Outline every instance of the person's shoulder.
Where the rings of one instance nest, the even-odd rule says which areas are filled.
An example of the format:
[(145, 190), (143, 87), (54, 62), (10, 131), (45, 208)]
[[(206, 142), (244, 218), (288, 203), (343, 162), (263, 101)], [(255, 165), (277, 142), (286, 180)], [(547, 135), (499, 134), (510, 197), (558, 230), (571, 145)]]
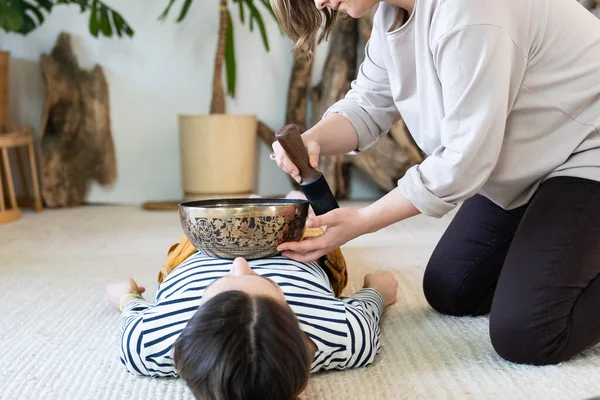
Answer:
[(472, 26), (488, 26), (501, 28), (508, 32), (513, 30), (513, 26), (520, 24), (520, 20), (528, 17), (534, 0), (504, 0), (500, 2), (496, 0), (417, 0), (417, 11), (429, 14), (428, 18), (430, 22), (430, 39), (432, 43), (452, 32)]

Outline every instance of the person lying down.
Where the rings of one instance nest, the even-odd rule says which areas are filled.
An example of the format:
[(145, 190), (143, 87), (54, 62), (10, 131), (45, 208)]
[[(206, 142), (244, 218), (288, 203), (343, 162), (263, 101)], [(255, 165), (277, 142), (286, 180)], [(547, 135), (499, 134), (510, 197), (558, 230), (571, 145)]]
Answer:
[[(380, 318), (386, 307), (396, 302), (398, 284), (391, 272), (370, 273), (364, 277), (364, 287), (349, 297), (340, 296), (347, 283), (346, 264), (339, 248), (314, 262), (297, 262), (282, 256), (249, 261), (239, 257), (233, 261), (211, 257), (197, 251), (185, 237), (172, 247), (159, 275), (159, 284), (154, 301), (146, 301), (141, 295), (145, 290), (130, 279), (126, 282), (112, 284), (107, 287), (107, 299), (122, 312), (121, 341), (121, 361), (129, 373), (154, 377), (182, 377), (197, 399), (268, 400), (296, 399), (306, 387), (310, 374), (320, 371), (363, 367), (372, 363), (380, 350)], [(306, 229), (304, 238), (322, 233), (319, 229)]]

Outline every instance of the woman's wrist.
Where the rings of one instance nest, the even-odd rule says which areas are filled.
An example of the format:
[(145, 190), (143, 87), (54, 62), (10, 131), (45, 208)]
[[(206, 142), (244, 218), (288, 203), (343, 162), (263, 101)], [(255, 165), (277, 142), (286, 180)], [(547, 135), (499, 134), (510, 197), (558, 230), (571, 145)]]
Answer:
[(420, 214), (419, 210), (415, 208), (413, 204), (401, 194), (400, 190), (394, 189), (383, 197), (368, 206), (358, 210), (360, 222), (365, 233), (373, 233), (383, 228), (410, 217)]

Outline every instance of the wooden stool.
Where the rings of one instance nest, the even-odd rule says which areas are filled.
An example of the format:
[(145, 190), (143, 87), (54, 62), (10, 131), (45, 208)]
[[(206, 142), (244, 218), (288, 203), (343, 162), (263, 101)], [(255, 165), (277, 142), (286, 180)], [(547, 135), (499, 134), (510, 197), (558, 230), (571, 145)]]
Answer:
[[(16, 153), (18, 166), (23, 186), (23, 191), (27, 199), (23, 202), (23, 206), (30, 207), (39, 212), (43, 209), (39, 186), (35, 157), (34, 146), (34, 141), (31, 127), (27, 127), (23, 129), (17, 130), (1, 128), (8, 133), (0, 132), (0, 223), (7, 223), (18, 219), (22, 215), (18, 206), (11, 170), (9, 154), (9, 149), (13, 149)], [(20, 151), (22, 147), (26, 148), (26, 155), (29, 159), (29, 164), (34, 196), (31, 197), (24, 166)], [(8, 201), (5, 199), (3, 174), (6, 181), (6, 187), (8, 194)]]

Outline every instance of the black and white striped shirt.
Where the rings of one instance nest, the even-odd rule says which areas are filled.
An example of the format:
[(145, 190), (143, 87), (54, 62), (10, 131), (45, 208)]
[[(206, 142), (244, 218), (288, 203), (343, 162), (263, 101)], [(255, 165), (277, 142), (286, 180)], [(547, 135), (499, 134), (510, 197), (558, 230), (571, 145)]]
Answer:
[[(335, 298), (327, 275), (316, 262), (300, 263), (282, 256), (248, 262), (256, 273), (271, 279), (280, 286), (289, 305), (299, 320), (301, 328), (316, 344), (317, 349), (310, 371), (335, 370), (366, 366), (371, 363), (380, 350), (380, 336), (379, 321), (384, 307), (382, 296), (372, 289), (361, 289), (350, 297)], [(155, 300), (151, 303), (141, 300), (133, 300), (124, 308), (121, 331), (121, 361), (132, 374), (157, 377), (177, 376), (173, 358), (173, 345), (183, 329), (199, 307), (205, 288), (230, 271), (232, 261), (214, 258), (197, 252), (178, 266), (173, 271), (159, 286)]]

